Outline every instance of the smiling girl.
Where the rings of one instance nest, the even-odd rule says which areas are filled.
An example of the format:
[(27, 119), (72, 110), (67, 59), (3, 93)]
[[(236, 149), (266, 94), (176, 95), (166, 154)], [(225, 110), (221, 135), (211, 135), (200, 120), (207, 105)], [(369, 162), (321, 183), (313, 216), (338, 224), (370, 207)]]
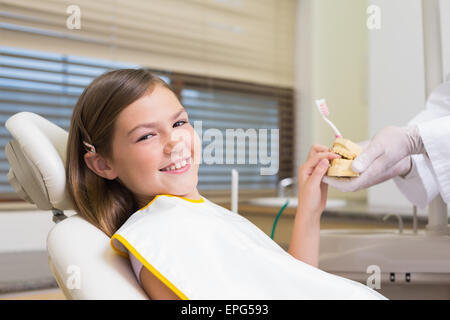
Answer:
[[(374, 291), (358, 283), (326, 273), (318, 269), (320, 218), (326, 202), (327, 186), (321, 182), (330, 161), (338, 156), (322, 145), (313, 146), (306, 162), (299, 169), (299, 201), (290, 246), (287, 252), (249, 221), (241, 216), (217, 205), (200, 195), (197, 189), (201, 147), (200, 139), (189, 122), (188, 115), (175, 94), (166, 83), (145, 69), (123, 69), (109, 72), (98, 77), (85, 89), (74, 108), (68, 140), (66, 173), (69, 195), (75, 211), (82, 217), (100, 229), (118, 243), (112, 247), (130, 259), (138, 281), (151, 299), (224, 298), (353, 298), (378, 299), (383, 297)], [(127, 254), (116, 249), (120, 244)]]

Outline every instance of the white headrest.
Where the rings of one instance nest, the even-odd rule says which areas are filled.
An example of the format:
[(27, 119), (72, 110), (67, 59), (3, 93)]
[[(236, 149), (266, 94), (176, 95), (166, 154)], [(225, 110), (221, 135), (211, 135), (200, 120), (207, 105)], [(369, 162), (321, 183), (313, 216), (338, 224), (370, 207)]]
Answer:
[(110, 240), (108, 236), (76, 214), (63, 220), (54, 226), (47, 237), (47, 249), (53, 272), (57, 277), (60, 287), (68, 293), (69, 298), (77, 300), (96, 299), (148, 299), (147, 295), (139, 285), (131, 268), (129, 260), (115, 253), (110, 246)]
[(10, 117), (5, 124), (7, 130), (11, 133), (13, 140), (9, 142), (5, 149), (11, 168), (8, 174), (8, 179), (18, 195), (26, 201), (36, 205), (39, 209), (44, 210), (59, 209), (64, 211), (72, 208), (66, 192), (65, 163), (68, 134), (65, 130), (36, 114), (29, 112), (20, 112)]

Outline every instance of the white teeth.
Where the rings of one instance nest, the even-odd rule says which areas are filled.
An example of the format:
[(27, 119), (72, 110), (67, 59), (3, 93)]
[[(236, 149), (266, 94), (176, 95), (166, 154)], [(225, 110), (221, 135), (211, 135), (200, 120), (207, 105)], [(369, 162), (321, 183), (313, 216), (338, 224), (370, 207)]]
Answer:
[(184, 160), (179, 163), (177, 163), (177, 164), (165, 169), (160, 170), (162, 171), (166, 171), (179, 169), (183, 167), (188, 163), (186, 162), (188, 161)]

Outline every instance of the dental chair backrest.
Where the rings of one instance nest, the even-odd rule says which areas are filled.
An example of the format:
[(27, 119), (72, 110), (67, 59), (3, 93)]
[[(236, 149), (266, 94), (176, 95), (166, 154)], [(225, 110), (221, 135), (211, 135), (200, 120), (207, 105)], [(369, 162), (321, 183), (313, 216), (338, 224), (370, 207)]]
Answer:
[(68, 132), (35, 113), (21, 112), (12, 116), (6, 121), (5, 125), (13, 138), (7, 145), (5, 149), (10, 168), (7, 178), (17, 194), (24, 200), (35, 205), (41, 210), (51, 210), (55, 213), (54, 220), (57, 224), (50, 231), (47, 238), (47, 248), (50, 269), (67, 299), (149, 299), (136, 280), (129, 261), (114, 253), (110, 246), (110, 238), (100, 230), (75, 213), (66, 218), (63, 214), (63, 210), (72, 210), (66, 191), (65, 162)]

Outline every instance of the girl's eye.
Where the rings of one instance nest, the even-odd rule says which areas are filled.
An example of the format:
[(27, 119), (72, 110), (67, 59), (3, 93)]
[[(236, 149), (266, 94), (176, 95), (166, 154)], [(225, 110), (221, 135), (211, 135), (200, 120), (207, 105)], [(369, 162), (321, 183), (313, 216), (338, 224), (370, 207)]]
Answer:
[[(184, 124), (182, 124), (183, 126), (186, 122), (187, 124), (187, 121), (181, 120), (182, 121), (177, 121), (175, 124), (182, 122)], [(175, 125), (174, 124), (174, 126), (175, 126)]]
[[(148, 134), (143, 136), (136, 142), (138, 142), (144, 140), (149, 140), (147, 139), (143, 139), (149, 136), (153, 136), (155, 134)], [(181, 120), (182, 121), (178, 121), (173, 125), (177, 127), (178, 127), (178, 125), (175, 124), (179, 123), (183, 123), (180, 125), (179, 126), (180, 126), (185, 125), (183, 124), (187, 123), (187, 121)]]
[(142, 140), (146, 140), (148, 139), (143, 139), (149, 136), (153, 136), (153, 134), (148, 134), (140, 138), (137, 142), (141, 141)]

